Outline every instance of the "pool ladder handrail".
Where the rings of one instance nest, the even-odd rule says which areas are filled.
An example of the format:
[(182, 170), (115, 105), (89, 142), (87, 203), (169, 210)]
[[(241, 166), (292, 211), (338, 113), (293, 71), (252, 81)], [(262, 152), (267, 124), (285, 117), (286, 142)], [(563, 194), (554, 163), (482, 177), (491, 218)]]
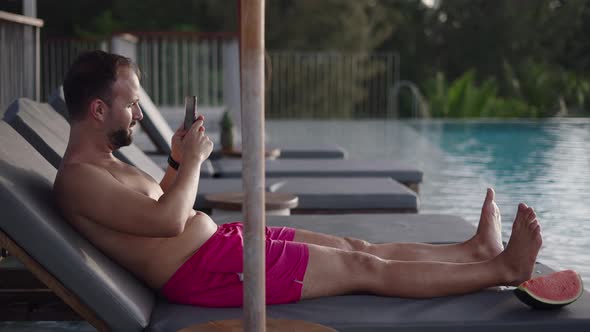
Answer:
[(405, 80), (397, 81), (391, 89), (393, 91), (390, 93), (391, 99), (390, 104), (393, 111), (393, 115), (397, 118), (399, 118), (399, 109), (398, 111), (399, 104), (399, 100), (400, 90), (403, 88), (407, 88), (411, 92), (412, 100), (412, 118), (430, 118), (429, 106), (426, 100), (421, 93), (417, 85), (410, 81)]

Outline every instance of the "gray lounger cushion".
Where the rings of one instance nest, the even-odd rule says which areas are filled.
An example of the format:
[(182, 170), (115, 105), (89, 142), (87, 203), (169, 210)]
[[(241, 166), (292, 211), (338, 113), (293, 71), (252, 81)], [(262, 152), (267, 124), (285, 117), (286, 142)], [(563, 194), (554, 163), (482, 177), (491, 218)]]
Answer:
[[(363, 239), (373, 243), (404, 242), (449, 243), (462, 242), (472, 237), (476, 230), (475, 226), (459, 217), (450, 215), (430, 214), (352, 214), (348, 215), (303, 215), (281, 216), (267, 216), (266, 221), (268, 226), (286, 226), (296, 228), (301, 228), (312, 231), (331, 234), (344, 237), (354, 237)], [(230, 218), (216, 220), (217, 223), (231, 222)]]
[[(554, 311), (532, 310), (524, 305), (513, 295), (510, 289), (482, 291), (474, 294), (421, 300), (382, 297), (367, 295), (353, 295), (332, 297), (301, 301), (294, 304), (267, 306), (267, 317), (293, 319), (319, 323), (334, 328), (340, 332), (353, 331), (431, 331), (435, 332), (448, 331), (518, 332), (527, 331), (576, 331), (585, 332), (590, 330), (590, 297), (587, 291), (578, 301), (563, 309)], [(198, 323), (215, 320), (242, 318), (242, 311), (236, 308), (218, 309), (181, 306), (162, 302), (158, 302), (147, 331), (154, 332), (174, 331)], [(535, 269), (544, 274), (553, 270), (539, 263)]]
[[(12, 126), (52, 164), (57, 168), (65, 151), (69, 137), (69, 125), (66, 120), (62, 117), (48, 104), (36, 102), (26, 98), (20, 98), (10, 105), (4, 116), (4, 120)], [(144, 171), (158, 181), (162, 180), (164, 173), (163, 169), (133, 144), (114, 151), (114, 155), (121, 160), (132, 165), (139, 166)], [(212, 177), (214, 173), (211, 162), (207, 161), (203, 163), (201, 170), (201, 177), (206, 178)]]
[(280, 179), (271, 178), (266, 182), (270, 182), (269, 191), (274, 192), (293, 193), (299, 197), (299, 205), (295, 210), (301, 211), (314, 209), (341, 210), (376, 209), (404, 209), (418, 211), (418, 197), (414, 192), (391, 178), (323, 178), (319, 184), (317, 178), (302, 178), (296, 177)]
[[(280, 158), (283, 159), (348, 159), (348, 152), (339, 146), (334, 144), (323, 144), (309, 145), (287, 145), (275, 146), (281, 150)], [(272, 143), (268, 145), (273, 148), (273, 144)]]
[[(348, 152), (343, 148), (334, 144), (328, 144), (300, 145), (276, 146), (271, 143), (267, 144), (268, 149), (278, 148), (280, 151), (279, 159), (348, 159)], [(211, 159), (219, 159), (224, 157), (219, 147), (212, 152)], [(209, 136), (219, 135), (219, 133), (211, 133), (208, 128)]]
[[(362, 212), (362, 210), (402, 210), (410, 212), (418, 210), (418, 197), (414, 192), (390, 178), (290, 178), (286, 179), (278, 178), (267, 178), (266, 183), (266, 190), (270, 192), (281, 192), (295, 194), (299, 200), (298, 206), (292, 211), (304, 213), (308, 210), (317, 210), (328, 211), (336, 213), (340, 210), (347, 213), (354, 211)], [(242, 180), (237, 178), (200, 179), (195, 209), (211, 209), (210, 205), (205, 201), (205, 196), (214, 193), (242, 191)]]
[(174, 133), (149, 96), (142, 87), (140, 90), (140, 104), (144, 117), (140, 123), (146, 133), (160, 152), (161, 153), (167, 155), (171, 153), (171, 139)]
[(56, 168), (58, 168), (66, 149), (70, 131), (70, 127), (66, 120), (57, 115), (48, 104), (41, 104), (25, 98), (19, 98), (10, 105), (4, 116), (4, 120), (7, 122), (19, 133)]
[[(397, 181), (404, 183), (420, 183), (424, 173), (413, 166), (391, 160), (348, 160), (326, 159), (279, 159), (266, 161), (266, 173), (267, 177), (292, 177), (296, 176), (311, 177), (390, 177)], [(216, 174), (221, 177), (236, 177), (241, 176), (242, 168), (241, 160), (233, 159), (223, 159), (214, 161), (214, 167)]]
[(0, 228), (86, 304), (94, 310), (98, 316), (116, 331), (141, 331), (149, 322), (155, 299), (154, 293), (129, 273), (106, 257), (65, 222), (53, 205), (52, 185), (57, 171), (42, 157), (16, 132), (6, 122), (0, 122), (0, 200), (0, 209), (2, 213), (0, 220)]
[(52, 94), (48, 99), (48, 103), (51, 105), (54, 110), (58, 112), (61, 116), (69, 122), (69, 114), (65, 100), (64, 94), (63, 87), (61, 84)]

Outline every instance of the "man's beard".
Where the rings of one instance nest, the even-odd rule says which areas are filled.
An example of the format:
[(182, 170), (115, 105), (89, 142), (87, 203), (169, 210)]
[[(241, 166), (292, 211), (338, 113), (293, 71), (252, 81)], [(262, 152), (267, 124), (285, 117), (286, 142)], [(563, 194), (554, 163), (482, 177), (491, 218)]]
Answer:
[(127, 146), (131, 144), (133, 139), (131, 134), (130, 134), (128, 130), (124, 129), (120, 129), (118, 130), (110, 133), (109, 136), (109, 140), (111, 144), (115, 150), (125, 146)]

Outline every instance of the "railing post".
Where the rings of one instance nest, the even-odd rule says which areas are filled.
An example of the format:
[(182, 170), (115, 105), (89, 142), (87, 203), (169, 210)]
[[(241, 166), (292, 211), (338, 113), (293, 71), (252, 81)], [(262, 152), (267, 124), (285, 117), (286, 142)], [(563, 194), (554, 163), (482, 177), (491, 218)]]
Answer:
[[(29, 73), (24, 75), (26, 79), (33, 77), (34, 79), (31, 83), (26, 83), (32, 90), (30, 95), (39, 102), (41, 98), (40, 72), (40, 28), (31, 26), (31, 33), (25, 33), (24, 38), (25, 36), (25, 63), (33, 65), (29, 68), (24, 69)], [(29, 17), (37, 17), (37, 0), (23, 0), (22, 4), (23, 8), (23, 15)]]
[(23, 14), (24, 16), (33, 17), (37, 17), (37, 1), (35, 0), (24, 0), (22, 1), (23, 9)]
[(21, 97), (26, 97), (38, 100), (40, 99), (40, 74), (39, 65), (40, 61), (39, 44), (39, 30), (43, 25), (43, 21), (36, 18), (0, 11), (0, 49), (2, 53), (0, 57), (0, 71), (2, 74), (0, 77), (0, 107), (5, 108), (15, 99)]
[(111, 52), (117, 54), (125, 56), (137, 63), (137, 46), (138, 38), (130, 34), (126, 33), (121, 34), (113, 35), (110, 42), (111, 48)]
[(34, 68), (35, 74), (34, 72), (35, 78), (35, 98), (37, 101), (41, 101), (41, 60), (40, 62), (41, 54), (41, 50), (40, 33), (41, 27), (33, 27), (35, 34), (35, 64)]

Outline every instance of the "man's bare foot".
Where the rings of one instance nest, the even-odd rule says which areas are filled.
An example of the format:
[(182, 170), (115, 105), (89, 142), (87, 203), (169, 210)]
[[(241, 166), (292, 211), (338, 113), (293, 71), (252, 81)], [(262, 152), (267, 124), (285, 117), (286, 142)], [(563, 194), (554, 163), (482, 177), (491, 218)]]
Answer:
[(504, 249), (502, 242), (501, 227), (501, 218), (500, 211), (494, 200), (495, 196), (495, 192), (492, 188), (488, 188), (482, 208), (481, 216), (476, 234), (469, 242), (474, 248), (474, 255), (476, 260), (485, 260), (493, 258), (500, 254)]
[(518, 207), (518, 211), (512, 229), (512, 234), (505, 250), (497, 257), (497, 261), (505, 271), (505, 285), (517, 286), (531, 277), (539, 250), (542, 244), (541, 230), (534, 210), (521, 202)]

